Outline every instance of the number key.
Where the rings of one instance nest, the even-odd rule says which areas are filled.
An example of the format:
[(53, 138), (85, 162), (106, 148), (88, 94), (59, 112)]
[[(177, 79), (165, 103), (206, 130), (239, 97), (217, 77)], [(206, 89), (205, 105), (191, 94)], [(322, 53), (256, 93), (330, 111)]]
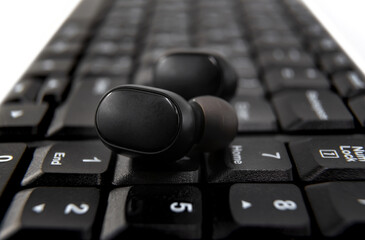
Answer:
[[(229, 236), (234, 238), (235, 233), (241, 236), (239, 232), (244, 233), (250, 233), (259, 238), (258, 236), (265, 237), (277, 234), (279, 238), (286, 235), (293, 236), (308, 236), (310, 233), (310, 220), (299, 188), (291, 184), (260, 184), (251, 183), (247, 184), (233, 184), (225, 194), (216, 193), (220, 190), (214, 189), (214, 194), (218, 195), (212, 198), (216, 200), (213, 204), (213, 239), (219, 239), (224, 238)], [(228, 201), (224, 199), (226, 195), (230, 196)], [(226, 216), (229, 211), (230, 217)], [(224, 205), (228, 202), (229, 206)]]
[(0, 196), (1, 196), (5, 188), (6, 188), (13, 177), (16, 169), (19, 163), (21, 163), (21, 160), (25, 152), (27, 147), (26, 144), (22, 143), (1, 143), (0, 146)]
[(258, 139), (236, 138), (226, 150), (225, 152), (221, 151), (214, 154), (206, 161), (207, 167), (207, 180), (212, 183), (233, 182), (254, 182), (291, 181), (293, 177), (292, 174), (292, 166), (284, 144), (278, 141), (270, 139)]
[(17, 239), (55, 239), (69, 238), (76, 239), (91, 239), (96, 215), (99, 202), (99, 190), (92, 188), (55, 188), (46, 187), (42, 188), (35, 188), (22, 191), (16, 195), (5, 217), (0, 230), (0, 239), (16, 238)]
[(43, 146), (36, 149), (31, 163), (21, 183), (24, 186), (38, 186), (42, 185), (49, 186), (70, 186), (81, 185), (94, 186), (103, 184), (109, 168), (109, 164), (111, 157), (111, 151), (104, 146), (100, 141), (90, 141), (78, 142), (56, 142), (50, 145)]
[(101, 235), (101, 239), (111, 239), (129, 237), (132, 239), (144, 238), (154, 236), (160, 239), (166, 237), (169, 239), (173, 238), (186, 239), (200, 239), (201, 235), (202, 212), (201, 199), (201, 193), (197, 188), (190, 186), (179, 186), (155, 185), (151, 186), (141, 185), (128, 188), (118, 188), (112, 191), (109, 196), (108, 205)]

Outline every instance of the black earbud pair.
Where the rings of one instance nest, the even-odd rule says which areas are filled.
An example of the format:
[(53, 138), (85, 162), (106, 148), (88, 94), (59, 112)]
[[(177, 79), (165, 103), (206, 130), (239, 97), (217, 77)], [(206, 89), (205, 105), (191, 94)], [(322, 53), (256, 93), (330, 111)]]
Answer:
[(231, 142), (237, 133), (237, 116), (231, 105), (219, 97), (228, 99), (234, 94), (237, 82), (236, 74), (224, 59), (216, 55), (197, 52), (175, 52), (162, 57), (155, 65), (154, 80), (154, 87), (134, 85), (123, 85), (113, 89), (106, 93), (99, 103), (96, 113), (95, 120), (97, 132), (105, 145), (114, 151), (134, 158), (172, 160), (177, 160), (196, 148), (202, 151), (209, 152), (223, 148)]

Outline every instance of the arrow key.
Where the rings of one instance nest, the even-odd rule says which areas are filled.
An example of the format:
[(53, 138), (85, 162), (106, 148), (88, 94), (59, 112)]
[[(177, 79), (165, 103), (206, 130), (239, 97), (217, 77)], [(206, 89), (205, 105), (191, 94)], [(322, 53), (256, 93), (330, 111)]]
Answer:
[(12, 135), (21, 136), (32, 136), (39, 135), (43, 133), (45, 129), (40, 127), (45, 125), (48, 108), (48, 104), (43, 103), (41, 104), (25, 103), (27, 104), (5, 104), (0, 107), (0, 134), (5, 135), (14, 136)]
[(97, 188), (77, 187), (40, 187), (23, 190), (19, 192), (15, 195), (3, 220), (0, 230), (0, 239), (97, 239), (93, 235), (95, 229), (100, 196), (100, 192)]
[(111, 155), (111, 151), (106, 148), (100, 141), (86, 141), (82, 142), (58, 142), (53, 144), (40, 147), (36, 149), (31, 163), (22, 181), (22, 186), (61, 186), (59, 185), (76, 186), (82, 185), (91, 186), (95, 186), (102, 185), (108, 172)]

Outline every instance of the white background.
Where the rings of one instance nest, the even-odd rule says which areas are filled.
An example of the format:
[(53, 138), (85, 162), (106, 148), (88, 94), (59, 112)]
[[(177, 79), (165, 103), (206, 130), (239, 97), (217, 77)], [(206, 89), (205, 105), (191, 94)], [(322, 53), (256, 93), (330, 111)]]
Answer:
[(58, 28), (71, 12), (80, 0), (0, 0), (0, 101), (4, 98), (16, 81), (17, 81)]
[[(23, 73), (50, 38), (80, 0), (0, 0), (0, 102)], [(359, 63), (361, 68), (365, 70), (365, 28), (363, 24), (365, 23), (365, 0), (304, 0), (308, 5), (320, 18), (354, 59)]]

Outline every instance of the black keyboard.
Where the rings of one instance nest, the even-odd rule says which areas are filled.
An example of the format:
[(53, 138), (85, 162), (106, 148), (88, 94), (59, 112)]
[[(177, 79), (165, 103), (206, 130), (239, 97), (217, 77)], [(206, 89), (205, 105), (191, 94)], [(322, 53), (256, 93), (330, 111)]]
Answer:
[[(365, 137), (362, 130), (365, 125), (365, 80), (349, 57), (300, 1), (253, 0), (84, 0), (69, 17), (5, 98), (0, 108), (0, 211), (0, 239), (147, 239), (257, 239), (264, 238), (293, 239), (363, 239), (365, 220)], [(102, 96), (110, 89), (123, 84), (152, 85), (154, 63), (165, 53), (175, 49), (188, 50), (201, 50), (218, 54), (231, 64), (238, 76), (238, 83), (234, 98), (228, 100), (237, 112), (239, 133), (227, 148), (210, 154), (197, 153), (174, 162), (163, 164), (139, 161), (115, 153), (105, 147), (99, 139), (94, 124), (95, 110)]]

